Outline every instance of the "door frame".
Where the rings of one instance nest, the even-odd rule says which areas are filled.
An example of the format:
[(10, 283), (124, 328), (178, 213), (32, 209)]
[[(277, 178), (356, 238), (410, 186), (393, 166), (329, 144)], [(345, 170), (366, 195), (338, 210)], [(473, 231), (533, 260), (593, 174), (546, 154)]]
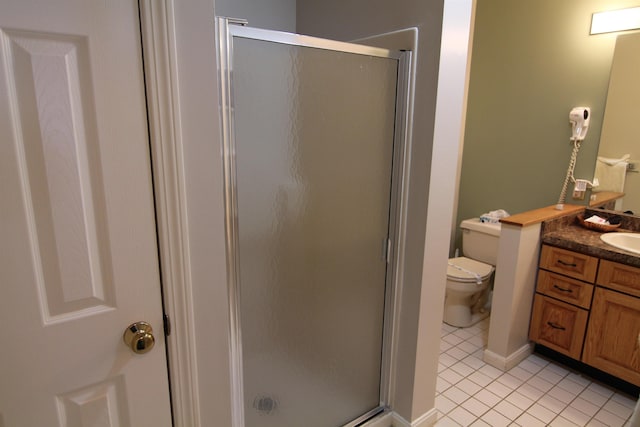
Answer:
[(389, 239), (386, 256), (388, 265), (385, 281), (385, 305), (384, 309), (382, 355), (380, 375), (380, 406), (350, 422), (343, 427), (355, 426), (369, 419), (376, 420), (388, 412), (393, 405), (399, 319), (403, 277), (404, 251), (406, 241), (409, 169), (409, 157), (411, 141), (413, 94), (415, 75), (412, 52), (408, 50), (400, 51), (360, 44), (349, 43), (271, 30), (248, 27), (246, 20), (218, 17), (215, 22), (219, 77), (222, 141), (223, 145), (224, 171), (227, 260), (227, 273), (230, 314), (230, 343), (232, 424), (236, 427), (244, 427), (244, 405), (241, 332), (237, 296), (237, 283), (237, 214), (235, 207), (227, 201), (233, 200), (235, 189), (235, 165), (226, 157), (233, 151), (234, 135), (233, 117), (229, 112), (233, 106), (231, 61), (232, 53), (231, 38), (235, 36), (250, 39), (262, 40), (292, 45), (389, 58), (398, 60), (398, 67), (394, 138), (392, 162), (389, 227)]
[(174, 15), (174, 0), (157, 1), (153, 0), (139, 0), (141, 32), (148, 113), (149, 139), (152, 162), (152, 175), (154, 190), (162, 291), (164, 309), (170, 320), (171, 332), (166, 338), (168, 366), (174, 426), (200, 426), (200, 406), (197, 379), (196, 344), (193, 298), (194, 287), (189, 274), (189, 252), (187, 216), (186, 212), (185, 175), (182, 148), (178, 90), (175, 20)]

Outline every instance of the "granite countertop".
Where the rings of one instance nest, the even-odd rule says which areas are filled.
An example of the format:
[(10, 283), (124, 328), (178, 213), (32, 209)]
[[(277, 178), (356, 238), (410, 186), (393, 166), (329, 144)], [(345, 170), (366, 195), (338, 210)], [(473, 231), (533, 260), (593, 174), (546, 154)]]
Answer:
[(638, 267), (640, 267), (640, 257), (636, 254), (616, 248), (603, 242), (599, 237), (604, 233), (590, 230), (576, 224), (564, 224), (563, 226), (549, 232), (543, 233), (542, 238), (543, 243), (562, 248), (608, 260)]

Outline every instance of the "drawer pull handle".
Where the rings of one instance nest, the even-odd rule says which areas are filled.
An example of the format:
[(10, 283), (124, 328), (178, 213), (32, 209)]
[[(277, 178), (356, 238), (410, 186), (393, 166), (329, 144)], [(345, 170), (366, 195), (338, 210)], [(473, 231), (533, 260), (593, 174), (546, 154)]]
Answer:
[(547, 326), (548, 325), (553, 328), (556, 329), (562, 330), (566, 330), (566, 328), (562, 326), (556, 324), (552, 322), (547, 322)]
[(573, 263), (569, 263), (565, 262), (562, 260), (557, 260), (557, 263), (561, 264), (561, 265), (569, 267), (573, 267), (573, 268), (577, 267), (577, 264)]
[(573, 291), (574, 290), (563, 288), (561, 287), (556, 284), (554, 284), (553, 287), (562, 292), (572, 293)]

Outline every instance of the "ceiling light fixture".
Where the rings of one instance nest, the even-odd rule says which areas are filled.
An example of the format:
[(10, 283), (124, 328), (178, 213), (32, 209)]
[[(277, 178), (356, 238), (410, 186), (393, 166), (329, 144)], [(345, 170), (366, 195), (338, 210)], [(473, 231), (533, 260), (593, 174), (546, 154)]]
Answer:
[(592, 21), (590, 34), (597, 34), (621, 31), (640, 29), (640, 6), (631, 8), (594, 13), (592, 16)]

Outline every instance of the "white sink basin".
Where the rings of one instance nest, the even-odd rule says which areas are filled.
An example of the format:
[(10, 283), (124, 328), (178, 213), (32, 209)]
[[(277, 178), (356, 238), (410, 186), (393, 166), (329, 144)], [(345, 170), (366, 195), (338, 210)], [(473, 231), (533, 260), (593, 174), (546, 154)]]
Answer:
[(606, 243), (615, 247), (621, 249), (638, 254), (640, 254), (640, 233), (632, 233), (614, 232), (612, 233), (605, 233), (600, 236), (601, 240)]

